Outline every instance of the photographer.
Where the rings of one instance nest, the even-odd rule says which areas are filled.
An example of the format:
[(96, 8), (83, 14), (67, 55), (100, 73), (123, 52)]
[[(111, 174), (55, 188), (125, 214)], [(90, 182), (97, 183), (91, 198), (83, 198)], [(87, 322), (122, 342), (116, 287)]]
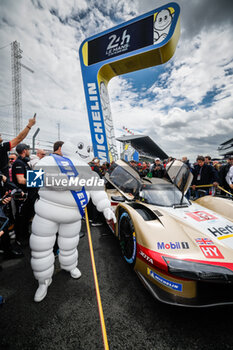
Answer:
[(1, 197), (0, 202), (0, 213), (1, 223), (0, 232), (1, 230), (0, 241), (1, 248), (3, 251), (3, 255), (4, 259), (20, 258), (24, 256), (20, 248), (13, 246), (10, 242), (10, 238), (8, 230), (8, 221), (9, 221), (6, 215), (6, 211), (8, 206), (9, 206), (11, 199), (11, 195), (7, 192), (9, 191), (5, 191), (6, 187), (6, 186), (10, 187), (10, 184), (7, 183), (7, 177), (2, 174), (0, 174), (1, 185), (0, 186), (0, 193)]

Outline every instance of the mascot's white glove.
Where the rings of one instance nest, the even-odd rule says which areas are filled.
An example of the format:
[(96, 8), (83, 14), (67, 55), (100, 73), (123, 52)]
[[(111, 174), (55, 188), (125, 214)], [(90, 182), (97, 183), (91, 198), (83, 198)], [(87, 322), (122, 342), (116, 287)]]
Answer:
[(114, 213), (110, 208), (105, 208), (103, 212), (105, 219), (109, 221), (109, 220), (113, 220), (114, 223), (116, 223), (116, 217)]

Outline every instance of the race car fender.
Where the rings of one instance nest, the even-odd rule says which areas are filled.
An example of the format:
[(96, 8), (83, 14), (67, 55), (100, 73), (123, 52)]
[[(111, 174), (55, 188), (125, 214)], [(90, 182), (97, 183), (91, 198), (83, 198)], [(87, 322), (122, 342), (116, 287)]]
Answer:
[(194, 203), (197, 203), (202, 206), (214, 211), (227, 219), (233, 221), (233, 200), (210, 196), (205, 196), (196, 200)]

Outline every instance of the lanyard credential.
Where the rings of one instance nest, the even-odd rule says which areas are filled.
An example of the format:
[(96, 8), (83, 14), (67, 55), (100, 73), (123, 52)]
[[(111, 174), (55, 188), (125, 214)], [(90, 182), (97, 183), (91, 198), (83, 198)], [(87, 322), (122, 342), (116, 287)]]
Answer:
[(200, 181), (201, 180), (202, 168), (203, 167), (200, 167), (199, 172), (197, 176), (197, 181)]
[[(63, 174), (66, 174), (69, 179), (72, 177), (77, 177), (79, 173), (75, 167), (70, 159), (59, 155), (53, 154), (51, 154), (55, 160), (60, 169)], [(75, 200), (80, 212), (81, 216), (83, 217), (85, 213), (84, 209), (88, 202), (88, 198), (84, 187), (84, 185), (81, 191), (76, 191), (72, 190), (70, 191), (72, 194)]]

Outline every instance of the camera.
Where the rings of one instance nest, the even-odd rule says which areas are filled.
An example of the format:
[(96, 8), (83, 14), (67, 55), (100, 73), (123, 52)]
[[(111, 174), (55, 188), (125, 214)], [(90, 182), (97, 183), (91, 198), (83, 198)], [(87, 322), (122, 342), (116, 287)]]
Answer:
[(15, 200), (20, 200), (25, 199), (27, 198), (27, 194), (26, 193), (22, 193), (24, 192), (20, 189), (14, 189), (11, 193), (11, 197)]
[(8, 194), (4, 195), (1, 199), (0, 197), (0, 202), (1, 202), (5, 199), (11, 197), (11, 194)]
[(1, 202), (5, 199), (10, 197), (17, 201), (18, 200), (26, 199), (27, 198), (27, 194), (25, 193), (20, 189), (14, 189), (12, 192), (5, 195), (0, 199), (0, 203)]

